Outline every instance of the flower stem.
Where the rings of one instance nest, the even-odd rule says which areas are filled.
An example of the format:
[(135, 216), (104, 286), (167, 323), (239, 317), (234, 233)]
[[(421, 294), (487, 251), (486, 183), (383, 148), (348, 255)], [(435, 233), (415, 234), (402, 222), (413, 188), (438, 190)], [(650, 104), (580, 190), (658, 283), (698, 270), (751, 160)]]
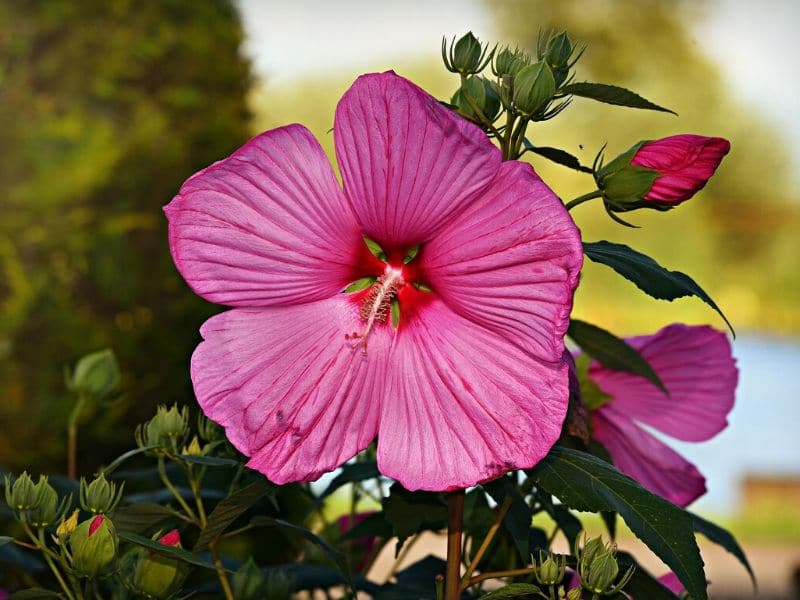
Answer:
[(574, 199), (566, 203), (565, 208), (569, 210), (585, 202), (595, 198), (602, 197), (603, 192), (599, 190), (595, 190), (595, 191), (585, 194)]
[(226, 600), (235, 600), (235, 598), (229, 581), (220, 557), (216, 539), (215, 541), (208, 544), (212, 554), (213, 560), (221, 586)]
[(193, 522), (197, 523), (197, 518), (194, 513), (186, 502), (170, 481), (166, 473), (163, 454), (158, 456), (158, 471), (162, 482), (169, 491), (171, 492), (187, 515), (191, 518)]
[(87, 400), (86, 394), (80, 393), (68, 419), (68, 461), (67, 470), (68, 476), (72, 479), (76, 479), (77, 475), (77, 440), (78, 420)]
[(502, 522), (512, 503), (511, 498), (507, 496), (500, 508), (481, 545), (470, 563), (461, 579), (461, 587), (462, 591), (466, 588), (471, 576), (491, 544)]
[(467, 588), (471, 586), (486, 580), (491, 579), (531, 574), (535, 572), (536, 567), (527, 567), (523, 568), (502, 571), (490, 572), (486, 572), (471, 578), (468, 582)]
[(461, 565), (461, 544), (463, 524), (463, 515), (465, 495), (464, 490), (458, 490), (448, 494), (448, 524), (447, 547), (447, 562), (445, 580), (445, 600), (459, 600), (461, 589), (460, 569)]
[(43, 536), (37, 536), (30, 527), (27, 522), (21, 521), (24, 530), (35, 546), (42, 554), (65, 594), (68, 600), (75, 600), (75, 595), (63, 578), (62, 574), (50, 555), (56, 556), (44, 543)]

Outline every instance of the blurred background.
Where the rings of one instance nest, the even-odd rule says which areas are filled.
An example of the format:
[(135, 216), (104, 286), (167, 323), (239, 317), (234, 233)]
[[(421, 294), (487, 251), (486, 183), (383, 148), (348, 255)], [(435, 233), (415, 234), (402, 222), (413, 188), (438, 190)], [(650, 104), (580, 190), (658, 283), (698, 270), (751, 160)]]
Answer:
[[(800, 559), (800, 283), (800, 145), (800, 86), (789, 65), (800, 55), (800, 8), (793, 0), (679, 2), (664, 0), (545, 1), (537, 0), (454, 0), (375, 3), (364, 0), (222, 1), (49, 0), (42, 2), (7, 0), (0, 4), (0, 455), (0, 465), (12, 470), (62, 471), (66, 434), (63, 426), (73, 403), (64, 386), (63, 369), (85, 353), (107, 346), (115, 349), (124, 372), (125, 397), (86, 416), (82, 434), (94, 450), (81, 455), (83, 473), (133, 444), (132, 424), (149, 417), (157, 403), (192, 400), (187, 364), (202, 322), (219, 309), (195, 297), (176, 274), (169, 255), (162, 209), (188, 175), (233, 151), (255, 132), (295, 121), (309, 126), (332, 157), (332, 122), (336, 101), (360, 72), (394, 69), (442, 99), (449, 99), (458, 81), (441, 66), (440, 39), (472, 30), (480, 39), (533, 50), (539, 29), (564, 29), (587, 49), (577, 68), (578, 78), (624, 86), (679, 113), (679, 117), (577, 100), (563, 116), (528, 130), (535, 143), (561, 147), (589, 163), (605, 142), (612, 157), (640, 140), (687, 132), (726, 137), (733, 145), (717, 176), (695, 199), (666, 214), (644, 211), (629, 214), (639, 230), (612, 224), (598, 205), (586, 204), (572, 213), (588, 241), (606, 239), (632, 245), (669, 268), (688, 272), (718, 303), (738, 330), (734, 347), (741, 371), (740, 386), (729, 429), (702, 446), (670, 442), (694, 461), (708, 477), (710, 491), (697, 508), (731, 526), (746, 543), (761, 575), (762, 593), (785, 594), (791, 569)], [(717, 315), (697, 299), (663, 303), (644, 296), (603, 266), (586, 264), (574, 314), (623, 335), (650, 333), (673, 321), (724, 325)], [(534, 159), (536, 170), (565, 200), (593, 189), (591, 177)], [(706, 556), (717, 590), (746, 586), (732, 558)]]

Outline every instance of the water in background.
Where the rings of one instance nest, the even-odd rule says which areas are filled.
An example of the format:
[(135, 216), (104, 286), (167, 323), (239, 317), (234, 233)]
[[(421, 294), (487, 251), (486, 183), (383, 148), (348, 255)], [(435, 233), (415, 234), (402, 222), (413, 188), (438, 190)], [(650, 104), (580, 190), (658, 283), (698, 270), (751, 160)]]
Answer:
[(740, 482), (746, 474), (778, 475), (800, 475), (800, 343), (798, 339), (783, 339), (748, 334), (739, 336), (732, 344), (740, 371), (740, 379), (734, 408), (729, 418), (730, 426), (712, 440), (698, 444), (668, 440), (670, 445), (697, 465), (707, 478), (708, 493), (693, 506), (703, 511), (715, 513), (732, 513), (738, 509)]

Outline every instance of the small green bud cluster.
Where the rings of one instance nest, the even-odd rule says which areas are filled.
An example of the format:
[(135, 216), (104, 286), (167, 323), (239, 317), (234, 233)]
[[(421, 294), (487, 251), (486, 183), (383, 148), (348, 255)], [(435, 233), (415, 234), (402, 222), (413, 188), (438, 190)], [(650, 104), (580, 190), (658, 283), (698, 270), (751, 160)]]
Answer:
[(62, 518), (72, 501), (72, 495), (60, 499), (57, 492), (48, 481), (46, 476), (40, 475), (38, 480), (35, 484), (32, 478), (24, 472), (14, 480), (11, 476), (5, 475), (5, 499), (7, 504), (19, 521), (27, 523), (36, 527), (45, 527), (54, 523)]
[(115, 355), (110, 349), (106, 349), (86, 355), (78, 361), (72, 373), (66, 372), (65, 377), (67, 388), (72, 391), (88, 396), (97, 400), (103, 400), (109, 398), (119, 385), (120, 371)]
[(619, 574), (619, 565), (616, 558), (616, 545), (612, 543), (604, 544), (601, 537), (597, 537), (585, 542), (583, 549), (579, 549), (576, 541), (575, 555), (578, 562), (578, 571), (582, 588), (596, 595), (611, 596), (618, 594), (630, 580), (634, 571), (634, 567), (630, 567), (621, 578), (617, 581)]
[(83, 509), (94, 514), (106, 514), (112, 512), (120, 502), (123, 493), (124, 483), (117, 488), (115, 483), (107, 481), (104, 474), (102, 473), (89, 484), (81, 477), (80, 488), (80, 503)]
[(137, 427), (135, 434), (136, 440), (139, 447), (154, 447), (156, 452), (170, 451), (176, 455), (185, 442), (189, 431), (188, 421), (189, 417), (188, 407), (178, 408), (177, 404), (169, 408), (163, 405), (158, 406), (155, 416), (149, 421)]
[(442, 44), (442, 56), (446, 68), (453, 73), (458, 73), (463, 76), (481, 73), (492, 59), (496, 46), (492, 48), (484, 47), (481, 43), (472, 33), (470, 31), (456, 41), (454, 37), (448, 47), (447, 40), (443, 37)]

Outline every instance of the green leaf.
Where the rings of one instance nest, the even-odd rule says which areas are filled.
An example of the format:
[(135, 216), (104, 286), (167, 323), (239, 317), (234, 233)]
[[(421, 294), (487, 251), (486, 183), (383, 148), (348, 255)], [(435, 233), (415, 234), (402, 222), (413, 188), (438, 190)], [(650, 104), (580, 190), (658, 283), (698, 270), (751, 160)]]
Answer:
[(126, 452), (119, 456), (103, 469), (100, 472), (108, 476), (125, 461), (134, 456), (158, 448), (158, 446), (144, 446)]
[(480, 597), (483, 599), (499, 600), (518, 597), (533, 594), (538, 594), (542, 593), (541, 589), (532, 584), (526, 583), (511, 583)]
[(689, 513), (648, 491), (632, 479), (616, 470), (613, 466), (589, 454), (555, 445), (545, 458), (531, 472), (539, 487), (557, 497), (570, 508), (581, 511), (616, 511), (624, 520), (633, 533), (638, 537), (673, 570), (695, 600), (707, 600), (706, 581), (703, 569), (703, 563), (693, 532), (693, 518)]
[(0, 546), (2, 546), (6, 544), (14, 542), (14, 538), (9, 536), (0, 536)]
[(592, 169), (581, 164), (578, 158), (563, 150), (551, 147), (540, 147), (534, 146), (526, 137), (523, 142), (526, 151), (534, 153), (560, 165), (585, 173), (593, 173)]
[(127, 531), (118, 531), (118, 537), (123, 540), (132, 543), (168, 557), (174, 558), (183, 562), (194, 565), (213, 570), (217, 567), (210, 561), (181, 548), (161, 544), (149, 538)]
[(394, 535), (398, 537), (397, 552), (407, 538), (425, 529), (439, 530), (445, 527), (447, 519), (447, 506), (441, 494), (426, 492), (411, 492), (405, 489), (399, 484), (395, 483), (390, 489), (390, 495), (382, 500), (383, 509), (386, 520), (391, 524)]
[(176, 517), (175, 512), (165, 507), (155, 503), (145, 502), (118, 507), (111, 515), (112, 520), (117, 530), (124, 531), (130, 531), (136, 533), (143, 533), (158, 525)]
[(645, 569), (629, 554), (621, 551), (617, 556), (621, 572), (625, 571), (631, 566), (635, 567), (632, 577), (623, 590), (633, 598), (637, 598), (649, 600), (679, 600), (678, 596), (662, 584), (651, 574)]
[(640, 289), (654, 298), (671, 301), (677, 298), (692, 296), (698, 297), (715, 310), (724, 320), (735, 337), (733, 327), (717, 305), (699, 285), (687, 275), (681, 272), (667, 270), (651, 258), (625, 245), (604, 241), (583, 243), (585, 254), (592, 260), (610, 267), (618, 273), (633, 283)]
[(567, 335), (587, 353), (608, 369), (626, 372), (641, 376), (650, 381), (669, 396), (668, 391), (658, 376), (644, 357), (634, 348), (622, 339), (599, 327), (577, 319), (571, 319)]
[(738, 543), (733, 535), (725, 529), (695, 514), (690, 513), (692, 517), (695, 531), (702, 534), (711, 541), (721, 546), (737, 558), (747, 571), (755, 589), (757, 586), (756, 577), (748, 560), (743, 550)]
[(377, 467), (376, 461), (366, 461), (346, 464), (341, 467), (340, 472), (329, 484), (327, 488), (319, 495), (318, 501), (322, 501), (341, 487), (349, 483), (357, 482), (380, 477), (380, 473)]
[(615, 105), (642, 109), (646, 109), (671, 113), (677, 115), (674, 111), (665, 108), (655, 104), (633, 92), (621, 87), (605, 84), (586, 82), (580, 82), (567, 85), (560, 89), (564, 93), (587, 98)]
[(505, 476), (481, 485), (496, 503), (502, 504), (508, 496), (513, 500), (504, 520), (504, 524), (513, 539), (524, 564), (528, 562), (530, 555), (529, 543), (532, 520), (532, 514), (530, 508), (513, 480), (514, 475)]
[(393, 534), (393, 530), (390, 524), (386, 520), (383, 512), (376, 512), (359, 523), (356, 524), (341, 537), (341, 541), (356, 539), (363, 537), (376, 537), (386, 539), (391, 538)]
[(223, 533), (235, 520), (266, 495), (274, 493), (274, 485), (266, 480), (261, 479), (241, 489), (220, 501), (208, 516), (207, 525), (201, 532), (192, 550), (198, 551), (204, 548)]
[(178, 459), (183, 460), (181, 461), (208, 466), (231, 467), (238, 467), (243, 464), (237, 460), (210, 456), (188, 455), (178, 455)]
[(352, 578), (348, 564), (344, 554), (334, 548), (323, 539), (312, 532), (302, 527), (283, 520), (269, 517), (257, 516), (251, 520), (250, 524), (254, 526), (275, 526), (288, 529), (300, 535), (318, 546), (337, 567), (346, 580), (349, 586), (352, 588)]
[(44, 600), (56, 598), (62, 598), (61, 594), (53, 591), (42, 588), (31, 588), (19, 591), (18, 591), (10, 595), (10, 600)]

